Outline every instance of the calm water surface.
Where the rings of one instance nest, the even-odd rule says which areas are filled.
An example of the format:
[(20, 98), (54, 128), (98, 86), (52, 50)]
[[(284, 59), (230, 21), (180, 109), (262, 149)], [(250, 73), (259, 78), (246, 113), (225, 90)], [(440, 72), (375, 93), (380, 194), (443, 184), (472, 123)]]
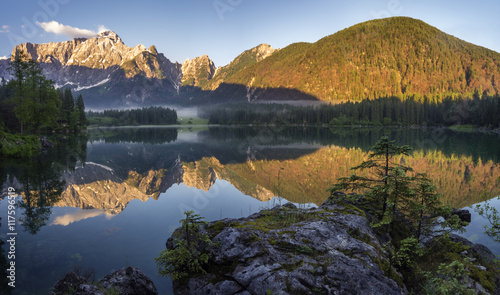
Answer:
[[(406, 144), (412, 146), (414, 151), (411, 157), (395, 159), (411, 165), (417, 172), (427, 172), (442, 193), (445, 202), (455, 207), (465, 207), (499, 195), (500, 157), (500, 135), (457, 133), (441, 129), (406, 129), (250, 128), (209, 128), (187, 129), (164, 128), (96, 129), (84, 136), (59, 138), (57, 146), (28, 163), (10, 160), (0, 164), (0, 177), (4, 191), (11, 185), (23, 194), (18, 197), (16, 259), (16, 288), (14, 294), (47, 294), (58, 278), (76, 266), (95, 269), (97, 278), (129, 265), (137, 266), (152, 279), (161, 294), (172, 293), (170, 279), (158, 277), (153, 258), (165, 247), (166, 240), (178, 225), (184, 211), (194, 210), (209, 220), (231, 217), (242, 217), (287, 200), (306, 206), (320, 205), (328, 196), (325, 191), (336, 178), (351, 174), (349, 168), (358, 164), (365, 158), (371, 146), (383, 135), (388, 135), (400, 145)], [(464, 235), (474, 241), (484, 243), (500, 255), (500, 247), (482, 233), (483, 220), (474, 214), (472, 224)], [(1, 240), (7, 241), (7, 199), (0, 200)]]

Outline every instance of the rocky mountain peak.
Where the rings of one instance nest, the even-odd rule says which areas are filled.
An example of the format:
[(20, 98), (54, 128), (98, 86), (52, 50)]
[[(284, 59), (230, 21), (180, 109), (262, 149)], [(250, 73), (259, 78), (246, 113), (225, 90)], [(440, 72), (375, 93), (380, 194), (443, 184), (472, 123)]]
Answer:
[[(150, 100), (159, 99), (158, 88), (164, 96), (164, 92), (170, 95), (177, 93), (180, 82), (180, 65), (171, 63), (164, 55), (159, 53), (153, 45), (147, 49), (142, 43), (134, 47), (126, 46), (121, 38), (114, 31), (104, 31), (91, 38), (77, 38), (63, 42), (38, 44), (26, 43), (17, 45), (12, 52), (13, 57), (17, 51), (22, 51), (30, 58), (39, 62), (46, 77), (54, 81), (56, 87), (70, 87), (73, 91), (82, 93), (86, 100), (87, 105), (99, 104), (101, 98), (115, 95), (126, 101), (131, 103), (141, 103), (153, 96)], [(129, 88), (125, 91), (123, 86), (131, 77), (137, 80), (146, 79), (154, 79), (154, 90), (146, 89), (139, 83), (131, 83)], [(11, 76), (7, 70), (8, 61), (0, 60), (0, 76), (8, 80)]]
[(263, 43), (251, 49), (252, 53), (255, 53), (257, 61), (258, 61), (262, 60), (271, 55), (279, 49), (275, 49), (271, 46), (268, 44)]
[(121, 39), (115, 32), (111, 31), (104, 31), (99, 33), (98, 33), (97, 37), (100, 38), (107, 38), (115, 42), (120, 42), (121, 40)]
[(263, 60), (273, 54), (277, 50), (273, 48), (268, 44), (260, 44), (260, 45), (245, 51), (238, 56), (232, 61), (228, 65), (221, 67), (217, 68), (212, 77), (210, 81), (205, 85), (205, 89), (215, 90), (222, 83), (232, 75), (250, 66)]
[(188, 81), (188, 84), (194, 86), (199, 86), (199, 82), (206, 81), (210, 79), (214, 76), (216, 69), (214, 62), (205, 54), (201, 56), (191, 59), (187, 59), (183, 63), (181, 68), (182, 72), (182, 82)]
[(158, 52), (155, 46), (153, 45), (151, 45), (148, 49), (149, 52), (155, 55), (159, 53)]

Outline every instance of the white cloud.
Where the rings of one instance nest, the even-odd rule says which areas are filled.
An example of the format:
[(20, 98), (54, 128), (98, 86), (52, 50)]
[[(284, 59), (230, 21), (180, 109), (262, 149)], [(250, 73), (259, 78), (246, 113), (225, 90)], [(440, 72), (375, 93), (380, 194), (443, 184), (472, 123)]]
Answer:
[(95, 217), (102, 215), (105, 215), (108, 219), (112, 217), (110, 214), (106, 213), (106, 211), (98, 209), (83, 209), (74, 213), (56, 217), (54, 221), (50, 224), (53, 225), (59, 225), (66, 226), (72, 223), (82, 220)]
[(0, 56), (0, 60), (8, 59), (8, 57), (6, 56)]
[[(66, 35), (72, 38), (82, 37), (89, 38), (97, 36), (97, 32), (90, 30), (73, 27), (66, 25), (61, 24), (55, 21), (48, 22), (36, 22), (45, 32), (52, 33), (59, 35)], [(99, 31), (103, 28), (107, 30), (103, 25), (99, 26)]]
[(107, 28), (103, 25), (99, 25), (98, 29), (98, 33), (107, 32), (105, 31), (109, 31), (111, 30)]
[(0, 28), (0, 33), (8, 33), (10, 32), (9, 28), (11, 28), (7, 25), (2, 25)]

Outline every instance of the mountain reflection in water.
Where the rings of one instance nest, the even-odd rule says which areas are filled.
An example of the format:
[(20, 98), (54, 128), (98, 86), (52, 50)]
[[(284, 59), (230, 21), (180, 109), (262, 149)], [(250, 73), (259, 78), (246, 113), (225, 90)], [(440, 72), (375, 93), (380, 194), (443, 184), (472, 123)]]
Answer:
[[(150, 196), (156, 198), (174, 184), (184, 183), (189, 187), (207, 191), (218, 178), (226, 180), (243, 193), (259, 200), (266, 201), (276, 196), (295, 202), (321, 204), (327, 196), (325, 191), (337, 178), (351, 174), (350, 168), (358, 164), (366, 158), (371, 144), (366, 139), (374, 141), (387, 132), (400, 144), (412, 144), (415, 149), (411, 157), (394, 159), (398, 161), (405, 161), (418, 172), (427, 172), (444, 196), (445, 202), (456, 207), (463, 207), (479, 201), (483, 193), (492, 196), (498, 195), (499, 187), (496, 178), (500, 173), (497, 151), (494, 144), (499, 140), (497, 135), (487, 140), (489, 135), (483, 135), (481, 149), (466, 149), (477, 142), (471, 134), (471, 143), (461, 134), (450, 133), (441, 150), (436, 143), (435, 148), (419, 149), (414, 143), (426, 142), (425, 136), (435, 131), (410, 130), (406, 129), (378, 130), (352, 129), (346, 134), (344, 130), (314, 129), (304, 128), (275, 130), (271, 129), (231, 128), (211, 128), (198, 134), (188, 142), (181, 139), (167, 143), (152, 142), (138, 143), (128, 140), (127, 132), (120, 137), (113, 132), (112, 143), (107, 143), (107, 137), (103, 137), (101, 141), (88, 144), (87, 160), (91, 161), (64, 175), (67, 186), (56, 206), (64, 206), (101, 209), (111, 214), (118, 214), (132, 199), (147, 200)], [(453, 152), (448, 149), (451, 144), (464, 153)], [(153, 136), (162, 129), (147, 130)], [(491, 153), (487, 154), (487, 143), (491, 143)], [(459, 145), (455, 137), (465, 141)], [(171, 135), (173, 129), (167, 129)]]

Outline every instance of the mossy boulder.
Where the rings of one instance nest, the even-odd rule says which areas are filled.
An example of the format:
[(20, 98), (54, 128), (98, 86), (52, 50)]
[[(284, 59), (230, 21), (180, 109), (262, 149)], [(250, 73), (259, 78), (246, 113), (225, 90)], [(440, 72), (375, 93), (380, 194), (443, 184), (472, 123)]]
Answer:
[[(335, 193), (317, 208), (301, 209), (290, 203), (261, 211), (245, 218), (235, 219), (228, 218), (208, 223), (202, 230), (207, 232), (214, 243), (208, 249), (210, 257), (206, 274), (190, 278), (185, 284), (174, 281), (174, 293), (179, 294), (406, 294), (410, 292), (420, 292), (420, 287), (426, 284), (425, 277), (402, 268), (397, 269), (390, 259), (388, 248), (392, 241), (409, 229), (403, 217), (391, 236), (380, 228), (371, 228), (370, 223), (376, 220), (370, 200), (362, 196)], [(430, 274), (435, 273), (439, 265), (461, 260), (468, 270), (463, 287), (478, 294), (498, 294), (500, 282), (494, 256), (488, 248), (455, 235), (442, 239), (434, 238), (421, 245), (426, 254), (416, 260), (417, 269)], [(179, 236), (177, 229), (172, 236)]]
[[(400, 274), (392, 268), (377, 237), (371, 228), (363, 211), (351, 204), (336, 204), (329, 199), (320, 208), (300, 209), (290, 205), (280, 206), (238, 219), (226, 219), (209, 223), (205, 229), (209, 232), (217, 246), (211, 247), (208, 274), (190, 278), (187, 284), (174, 284), (174, 293), (179, 294), (265, 294), (270, 292), (274, 294), (407, 294), (406, 288), (401, 283)], [(389, 278), (385, 273), (390, 273), (395, 279)]]

